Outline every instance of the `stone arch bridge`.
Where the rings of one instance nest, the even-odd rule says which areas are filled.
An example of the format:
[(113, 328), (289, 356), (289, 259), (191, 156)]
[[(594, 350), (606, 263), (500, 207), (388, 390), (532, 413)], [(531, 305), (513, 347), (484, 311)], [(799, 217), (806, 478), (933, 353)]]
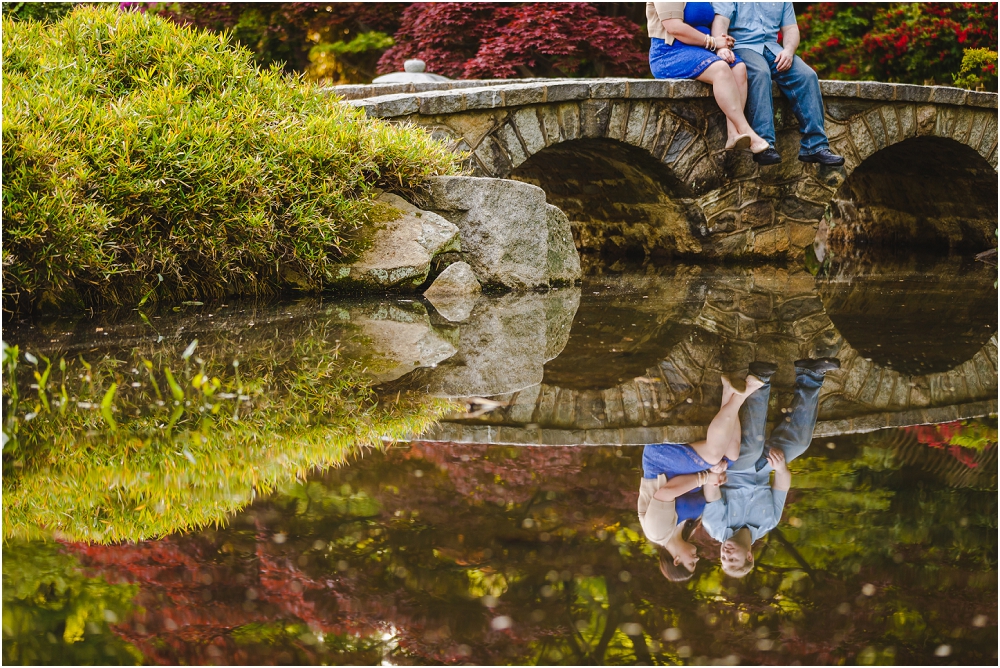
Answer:
[(329, 89), (373, 117), (420, 125), (468, 156), (466, 166), (475, 175), (520, 179), (543, 187), (550, 202), (562, 208), (572, 221), (579, 250), (629, 256), (801, 256), (814, 243), (820, 251), (831, 227), (846, 235), (895, 244), (918, 239), (981, 250), (991, 246), (996, 217), (997, 94), (950, 88), (863, 82), (821, 81), (831, 148), (846, 157), (844, 168), (823, 168), (798, 162), (798, 125), (785, 100), (776, 93), (777, 147), (785, 159), (780, 165), (760, 168), (747, 153), (723, 151), (725, 122), (707, 86), (696, 81), (631, 79), (563, 80), (474, 81), (334, 87)]

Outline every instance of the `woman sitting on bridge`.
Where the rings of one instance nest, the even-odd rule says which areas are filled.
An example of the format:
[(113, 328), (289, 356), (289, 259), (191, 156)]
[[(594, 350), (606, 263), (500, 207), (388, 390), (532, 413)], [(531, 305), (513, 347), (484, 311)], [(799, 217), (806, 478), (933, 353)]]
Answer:
[(747, 96), (747, 67), (739, 57), (733, 56), (732, 64), (727, 61), (731, 47), (735, 44), (731, 37), (725, 36), (725, 43), (719, 43), (709, 34), (715, 15), (711, 3), (705, 2), (671, 3), (646, 2), (647, 25), (651, 43), (649, 57), (652, 74), (658, 79), (694, 79), (711, 84), (717, 104), (726, 116), (728, 133), (726, 149), (749, 149), (756, 154), (769, 149), (768, 143), (754, 132), (743, 113)]
[(745, 390), (737, 391), (726, 377), (722, 376), (723, 392), (720, 410), (709, 425), (706, 440), (687, 444), (667, 443), (646, 445), (643, 452), (643, 473), (638, 502), (638, 516), (646, 538), (658, 546), (661, 571), (668, 580), (681, 581), (691, 578), (698, 559), (695, 547), (684, 539), (683, 532), (687, 522), (697, 520), (706, 504), (704, 488), (717, 487), (726, 482), (726, 467), (739, 456), (741, 428), (738, 413), (744, 401), (765, 383), (753, 375), (748, 375)]

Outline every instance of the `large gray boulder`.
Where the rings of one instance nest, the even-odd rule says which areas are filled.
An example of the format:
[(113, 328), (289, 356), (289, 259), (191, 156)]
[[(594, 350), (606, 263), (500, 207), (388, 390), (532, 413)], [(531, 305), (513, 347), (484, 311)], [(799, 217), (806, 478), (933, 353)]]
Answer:
[(352, 289), (389, 289), (412, 291), (425, 282), (429, 274), (432, 258), (441, 253), (459, 250), (459, 230), (454, 224), (437, 214), (419, 209), (397, 196), (385, 192), (378, 199), (395, 217), (376, 228), (372, 233), (368, 248), (355, 263), (340, 266), (331, 282), (338, 287)]
[(482, 297), (475, 305), (470, 316), (460, 324), (456, 354), (429, 371), (425, 381), (431, 393), (449, 397), (492, 396), (513, 392), (539, 384), (542, 380), (545, 362), (558, 355), (566, 344), (580, 298), (580, 288), (572, 287), (545, 292), (511, 293), (497, 297)]
[(573, 282), (580, 277), (579, 261), (566, 218), (555, 213), (558, 209), (547, 204), (544, 191), (536, 186), (513, 180), (477, 177), (431, 177), (429, 183), (428, 208), (440, 214), (459, 227), (463, 256), (483, 285), (523, 290)]

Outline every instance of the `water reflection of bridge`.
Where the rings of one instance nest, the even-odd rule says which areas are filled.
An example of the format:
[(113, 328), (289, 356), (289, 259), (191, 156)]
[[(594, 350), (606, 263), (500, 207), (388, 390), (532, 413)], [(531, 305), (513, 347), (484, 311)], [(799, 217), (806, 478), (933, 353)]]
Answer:
[[(482, 346), (474, 353), (479, 359), (504, 349), (495, 366), (504, 373), (491, 388), (488, 378), (474, 372), (459, 343), (456, 357), (416, 377), (428, 382), (432, 390), (453, 396), (490, 394), (505, 406), (479, 418), (447, 420), (424, 438), (460, 442), (543, 444), (634, 444), (665, 441), (686, 441), (700, 439), (720, 400), (719, 374), (743, 371), (753, 358), (785, 361), (774, 381), (773, 403), (784, 406), (792, 383), (791, 360), (804, 356), (836, 355), (843, 369), (829, 374), (821, 395), (818, 437), (869, 431), (887, 427), (940, 422), (984, 416), (997, 411), (997, 335), (976, 324), (984, 333), (973, 346), (953, 339), (926, 342), (914, 331), (915, 346), (966, 347), (960, 363), (922, 373), (911, 363), (893, 363), (876, 342), (871, 349), (857, 350), (837, 326), (838, 313), (859, 301), (878, 301), (870, 281), (858, 280), (852, 285), (814, 279), (811, 275), (766, 267), (710, 273), (689, 267), (671, 276), (631, 277), (628, 286), (615, 285), (633, 299), (618, 296), (608, 299), (619, 311), (616, 322), (604, 322), (601, 334), (609, 354), (619, 352), (612, 337), (620, 342), (641, 339), (663, 351), (640, 373), (631, 372), (623, 381), (601, 383), (600, 379), (625, 369), (603, 369), (599, 358), (576, 355), (575, 331), (564, 331), (577, 307), (571, 291), (532, 296), (537, 319), (547, 318), (546, 362), (541, 383), (517, 375), (517, 345), (496, 346), (504, 337), (504, 319), (491, 315), (488, 301), (477, 306), (470, 321), (457, 326), (482, 331), (475, 318), (490, 317), (489, 338), (469, 337)], [(515, 327), (520, 349), (531, 340), (522, 329), (531, 319), (507, 315)], [(968, 292), (983, 287), (964, 278), (939, 276), (938, 281), (958, 281)], [(946, 311), (951, 300), (949, 291), (941, 287), (938, 301)], [(956, 313), (932, 313), (932, 304), (924, 304), (929, 318), (953, 318)], [(913, 282), (913, 270), (891, 279)], [(477, 379), (462, 392), (461, 377)], [(956, 330), (973, 327), (970, 322), (955, 322)], [(980, 313), (989, 327), (997, 318)], [(913, 349), (897, 345), (897, 355)], [(877, 330), (881, 324), (871, 321), (869, 329)]]

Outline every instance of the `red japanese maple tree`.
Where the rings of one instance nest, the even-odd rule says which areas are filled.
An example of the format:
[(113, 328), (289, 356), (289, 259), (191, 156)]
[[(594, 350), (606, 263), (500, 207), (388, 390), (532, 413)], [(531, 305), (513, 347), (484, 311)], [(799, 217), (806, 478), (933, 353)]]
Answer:
[(452, 77), (473, 78), (507, 78), (520, 77), (641, 75), (648, 74), (645, 32), (628, 18), (604, 16), (590, 3), (526, 3), (511, 5), (480, 3), (416, 3), (405, 9), (394, 46), (383, 55), (378, 65), (380, 73), (401, 70), (405, 59), (418, 58), (425, 60), (430, 71)]

